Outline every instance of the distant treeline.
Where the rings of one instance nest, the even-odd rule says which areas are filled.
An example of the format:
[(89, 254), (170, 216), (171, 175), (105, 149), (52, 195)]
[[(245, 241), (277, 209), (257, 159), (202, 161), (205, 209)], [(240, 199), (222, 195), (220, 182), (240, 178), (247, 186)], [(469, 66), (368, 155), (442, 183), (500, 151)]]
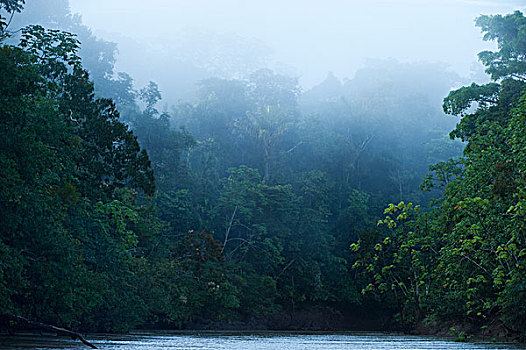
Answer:
[[(526, 20), (520, 12), (505, 16), (482, 16), (476, 21), (488, 40), (498, 40), (499, 51), (479, 54), (494, 82), (484, 85), (473, 85), (450, 92), (441, 110), (441, 100), (461, 79), (438, 64), (413, 64), (390, 61), (372, 62), (344, 84), (332, 75), (308, 92), (302, 92), (296, 79), (264, 69), (238, 80), (212, 79), (202, 80), (196, 101), (178, 103), (168, 111), (158, 110), (163, 98), (155, 82), (135, 90), (131, 76), (114, 70), (116, 46), (94, 37), (89, 29), (69, 13), (68, 1), (35, 2), (25, 15), (22, 1), (0, 0), (0, 10), (8, 16), (13, 13), (32, 24), (15, 33), (8, 18), (1, 18), (0, 75), (0, 312), (85, 331), (125, 331), (136, 327), (184, 328), (190, 325), (238, 322), (322, 306), (349, 315), (367, 310), (379, 327), (409, 329), (422, 322), (465, 321), (486, 329), (497, 324), (512, 333), (526, 330), (525, 224), (526, 114)], [(459, 121), (443, 112), (462, 117)]]

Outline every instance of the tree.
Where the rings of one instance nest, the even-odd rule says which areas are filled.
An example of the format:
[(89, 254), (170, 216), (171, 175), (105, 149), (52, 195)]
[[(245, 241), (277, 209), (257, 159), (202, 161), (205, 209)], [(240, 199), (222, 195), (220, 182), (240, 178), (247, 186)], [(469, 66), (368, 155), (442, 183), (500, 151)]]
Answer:
[(351, 251), (357, 255), (353, 268), (358, 269), (368, 277), (368, 281), (361, 294), (376, 293), (382, 296), (382, 300), (391, 300), (397, 307), (398, 327), (405, 327), (416, 324), (423, 319), (427, 300), (431, 295), (434, 284), (434, 271), (437, 261), (439, 246), (437, 239), (427, 225), (427, 216), (419, 215), (420, 208), (410, 203), (401, 202), (397, 205), (391, 204), (385, 209), (384, 214), (389, 214), (383, 220), (379, 220), (378, 225), (387, 225), (390, 231), (387, 235), (378, 241), (369, 242), (366, 236), (351, 245)]
[(524, 31), (526, 27), (522, 12), (504, 16), (482, 16), (477, 21), (487, 40), (498, 39), (499, 52), (484, 52), (478, 55), (495, 81), (483, 86), (475, 84), (452, 91), (444, 100), (443, 111), (460, 115), (462, 119), (450, 136), (460, 138), (467, 142), (463, 158), (440, 163), (430, 168), (435, 173), (426, 177), (423, 185), (428, 188), (438, 182), (444, 189), (443, 198), (433, 203), (434, 209), (428, 213), (416, 214), (408, 204), (391, 204), (386, 210), (388, 217), (380, 222), (395, 230), (392, 234), (376, 237), (371, 241), (361, 240), (350, 247), (358, 255), (355, 266), (372, 280), (363, 290), (391, 295), (398, 290), (403, 294), (394, 295), (403, 314), (407, 306), (413, 305), (417, 321), (425, 315), (441, 320), (462, 320), (483, 328), (496, 324), (510, 332), (523, 333), (526, 318), (521, 305), (524, 301), (525, 240), (523, 203), (524, 195), (523, 156), (526, 151), (524, 127), (524, 61)]
[(10, 17), (9, 19), (5, 18), (0, 15), (0, 42), (8, 36), (9, 36), (7, 29), (12, 21), (13, 17), (16, 12), (20, 12), (22, 10), (26, 0), (0, 0), (0, 11), (5, 10)]
[[(517, 273), (523, 269), (524, 259), (520, 252), (524, 245), (523, 229), (514, 223), (520, 217), (515, 208), (520, 207), (523, 182), (519, 166), (524, 150), (524, 134), (520, 134), (522, 127), (518, 121), (522, 116), (525, 81), (524, 76), (526, 64), (525, 47), (526, 20), (520, 11), (508, 15), (480, 16), (475, 23), (483, 30), (485, 40), (497, 40), (498, 48), (497, 52), (485, 51), (478, 55), (494, 82), (481, 86), (475, 84), (452, 91), (444, 101), (444, 110), (449, 113), (460, 114), (462, 119), (450, 136), (469, 141), (464, 151), (463, 168), (461, 174), (447, 184), (440, 216), (437, 220), (442, 237), (442, 246), (436, 278), (443, 281), (443, 291), (448, 304), (437, 307), (437, 312), (445, 315), (460, 311), (467, 313), (473, 322), (485, 323), (497, 319), (511, 329), (519, 330), (524, 323), (524, 314), (517, 309), (513, 310), (509, 305), (516, 305), (509, 297), (511, 292), (521, 297), (523, 284)], [(474, 102), (476, 108), (474, 112), (469, 110)]]
[[(526, 19), (519, 10), (510, 15), (480, 16), (475, 23), (484, 32), (484, 40), (497, 40), (499, 50), (495, 52), (485, 51), (479, 53), (479, 58), (486, 67), (486, 71), (495, 82), (482, 85), (473, 84), (450, 92), (444, 100), (443, 108), (446, 113), (463, 116), (457, 127), (450, 134), (451, 138), (456, 137), (466, 141), (476, 134), (483, 134), (488, 132), (492, 123), (497, 123), (502, 126), (506, 124), (509, 113), (518, 103), (525, 85), (526, 62), (524, 58), (526, 54)], [(477, 110), (473, 113), (466, 113), (475, 103)]]
[(22, 32), (20, 47), (4, 45), (0, 50), (2, 120), (1, 125), (0, 161), (5, 170), (0, 177), (2, 214), (1, 224), (2, 262), (10, 254), (3, 269), (2, 283), (14, 283), (0, 290), (6, 298), (2, 305), (2, 311), (8, 310), (41, 320), (86, 329), (127, 329), (144, 317), (141, 302), (133, 289), (126, 287), (135, 283), (133, 253), (140, 238), (132, 228), (137, 219), (137, 193), (153, 194), (155, 186), (148, 156), (139, 146), (133, 134), (121, 121), (112, 101), (94, 98), (93, 86), (77, 55), (78, 43), (74, 35), (37, 26), (28, 26)]
[(262, 159), (263, 177), (265, 182), (269, 183), (271, 178), (271, 164), (278, 156), (277, 147), (280, 140), (284, 135), (297, 121), (298, 114), (297, 105), (297, 97), (300, 91), (298, 85), (297, 79), (279, 75), (267, 69), (263, 69), (256, 72), (251, 75), (247, 86), (249, 96), (254, 104), (253, 109), (246, 111), (246, 117), (239, 120), (236, 124), (237, 128), (259, 143), (258, 147), (262, 150)]
[(526, 52), (526, 48), (525, 44), (526, 38), (526, 19), (521, 11), (516, 11), (512, 14), (505, 15), (481, 16), (476, 20), (476, 24), (484, 33), (484, 40), (488, 41), (492, 40), (496, 40), (498, 45), (499, 51), (495, 52), (491, 51), (483, 51), (478, 54), (480, 61), (487, 67), (485, 72), (491, 75), (492, 80), (511, 79), (515, 79), (526, 82), (526, 63), (524, 59)]
[(10, 13), (16, 12), (20, 12), (23, 8), (23, 6), (25, 2), (25, 0), (1, 0), (0, 3), (0, 10), (3, 9)]

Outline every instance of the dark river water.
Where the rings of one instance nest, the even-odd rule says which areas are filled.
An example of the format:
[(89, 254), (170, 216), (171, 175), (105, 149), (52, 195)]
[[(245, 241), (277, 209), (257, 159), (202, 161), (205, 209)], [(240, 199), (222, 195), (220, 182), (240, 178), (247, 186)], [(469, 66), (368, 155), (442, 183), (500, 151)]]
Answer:
[[(322, 349), (326, 350), (345, 349), (357, 350), (378, 349), (402, 349), (406, 350), (449, 349), (453, 350), (468, 349), (526, 349), (525, 346), (509, 344), (495, 344), (488, 342), (460, 343), (445, 339), (398, 335), (369, 333), (308, 334), (274, 333), (236, 333), (232, 334), (222, 333), (145, 333), (145, 334), (93, 336), (86, 338), (100, 349), (125, 350), (147, 350), (160, 349), (164, 350), (221, 349), (245, 350), (250, 349), (275, 349), (279, 350)], [(43, 336), (20, 336), (14, 337), (0, 336), (0, 350), (11, 349), (39, 349), (43, 350), (68, 349), (90, 349), (78, 341), (73, 341), (62, 338)]]

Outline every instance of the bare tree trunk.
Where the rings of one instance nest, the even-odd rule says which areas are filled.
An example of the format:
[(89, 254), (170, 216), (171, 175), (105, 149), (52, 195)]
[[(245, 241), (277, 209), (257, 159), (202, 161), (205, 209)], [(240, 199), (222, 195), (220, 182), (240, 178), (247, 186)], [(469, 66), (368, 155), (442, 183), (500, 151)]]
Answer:
[(237, 212), (238, 206), (236, 205), (230, 220), (229, 225), (226, 231), (225, 236), (224, 242), (221, 250), (222, 254), (228, 241), (229, 234), (232, 227), (236, 212)]
[(270, 140), (264, 139), (264, 181), (267, 185), (269, 183), (270, 173)]

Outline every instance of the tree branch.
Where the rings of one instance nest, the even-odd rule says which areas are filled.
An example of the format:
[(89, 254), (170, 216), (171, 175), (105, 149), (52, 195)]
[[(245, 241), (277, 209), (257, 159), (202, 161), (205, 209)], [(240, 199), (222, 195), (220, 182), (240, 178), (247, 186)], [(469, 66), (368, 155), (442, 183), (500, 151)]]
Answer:
[(62, 328), (47, 324), (30, 320), (26, 318), (20, 316), (9, 314), (0, 314), (0, 318), (2, 318), (17, 322), (24, 323), (30, 326), (35, 327), (39, 329), (50, 331), (59, 335), (63, 335), (71, 337), (71, 339), (76, 340), (80, 340), (84, 344), (88, 346), (93, 349), (97, 349), (97, 347), (88, 341), (81, 335), (79, 333)]

